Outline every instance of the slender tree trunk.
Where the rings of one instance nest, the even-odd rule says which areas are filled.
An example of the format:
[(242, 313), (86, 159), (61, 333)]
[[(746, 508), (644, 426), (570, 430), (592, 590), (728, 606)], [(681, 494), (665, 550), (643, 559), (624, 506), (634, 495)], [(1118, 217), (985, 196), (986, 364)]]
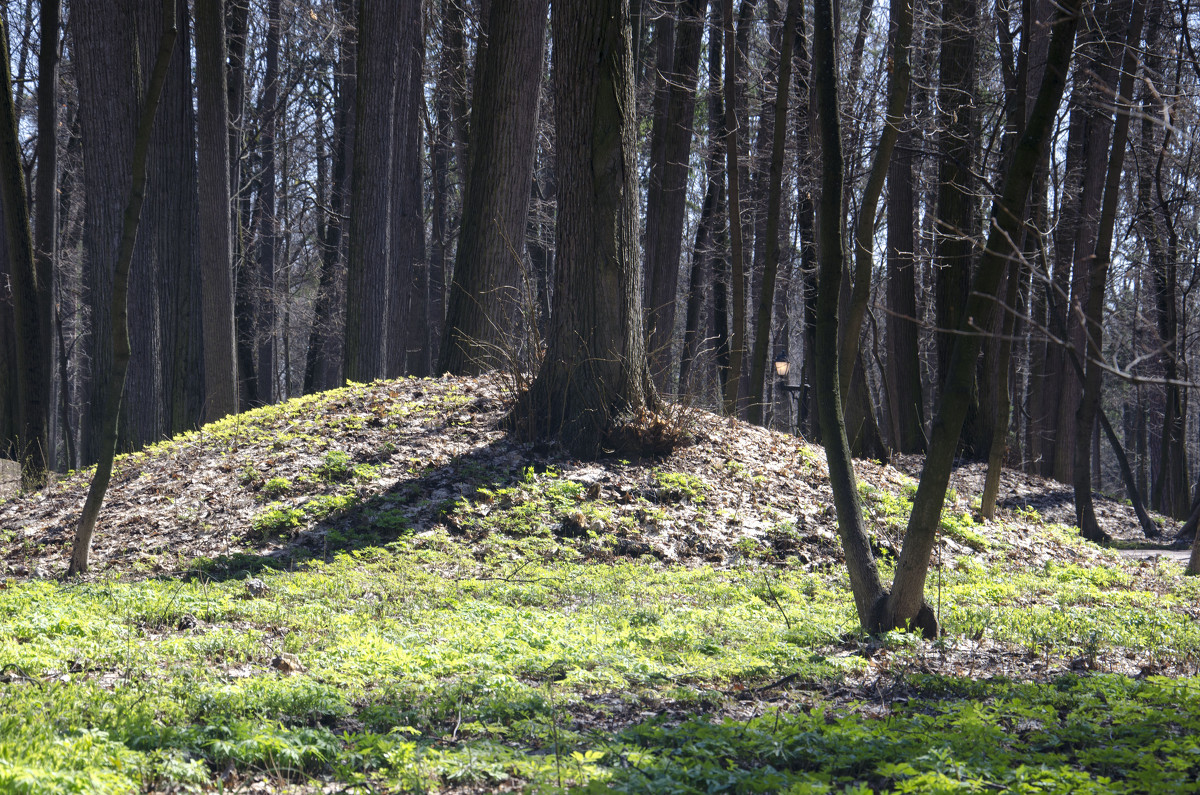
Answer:
[(785, 17), (775, 101), (771, 159), (769, 168), (766, 219), (765, 261), (763, 265), (762, 284), (757, 306), (756, 327), (750, 374), (749, 419), (752, 423), (763, 424), (764, 381), (770, 344), (776, 281), (780, 256), (780, 222), (783, 187), (783, 166), (788, 117), (787, 108), (791, 80), (792, 58), (800, 0), (789, 0)]
[(855, 267), (853, 289), (845, 319), (839, 329), (840, 336), (839, 366), (841, 395), (848, 395), (852, 373), (860, 352), (861, 327), (870, 297), (870, 287), (872, 278), (876, 212), (904, 115), (911, 79), (910, 53), (913, 33), (912, 0), (893, 0), (890, 11), (892, 31), (891, 63), (885, 121), (863, 192), (854, 234), (854, 251)]
[(830, 0), (814, 0), (813, 76), (817, 101), (817, 127), (822, 167), (820, 183), (822, 202), (818, 209), (817, 240), (819, 272), (815, 352), (818, 405), (838, 525), (858, 615), (863, 627), (868, 629), (877, 604), (885, 595), (864, 524), (844, 421), (839, 381), (838, 350), (838, 304), (845, 264), (841, 222), (841, 207), (843, 172), (832, 10)]
[[(934, 421), (927, 456), (914, 501), (891, 592), (885, 608), (872, 624), (883, 627), (899, 627), (911, 622), (928, 632), (931, 626), (921, 617), (934, 618), (924, 605), (924, 587), (959, 436), (969, 408), (980, 340), (976, 335), (956, 335), (947, 380), (943, 387), (940, 406)], [(1053, 26), (1044, 75), (1035, 104), (991, 212), (988, 237), (964, 311), (962, 331), (970, 321), (986, 328), (994, 309), (998, 286), (1009, 258), (1014, 255), (1013, 241), (1018, 240), (1026, 199), (1039, 161), (1044, 155), (1066, 81), (1066, 75), (1074, 45), (1081, 0), (1071, 0), (1061, 5)]]
[(256, 355), (257, 395), (262, 404), (275, 403), (278, 392), (276, 341), (278, 336), (276, 326), (276, 265), (278, 242), (278, 220), (276, 216), (277, 181), (276, 172), (276, 145), (279, 96), (279, 59), (281, 16), (280, 0), (267, 0), (267, 31), (264, 56), (265, 66), (261, 99), (259, 132), (260, 182), (257, 207), (259, 225), (257, 259), (257, 270)]
[(342, 360), (340, 343), (343, 337), (345, 294), (345, 216), (349, 203), (349, 188), (354, 134), (356, 71), (355, 6), (352, 0), (339, 0), (337, 7), (342, 24), (339, 46), (339, 59), (333, 84), (335, 88), (333, 148), (329, 205), (322, 250), (321, 268), (312, 330), (307, 354), (304, 389), (306, 393), (331, 389), (344, 381), (341, 369)]
[(746, 308), (743, 233), (741, 220), (740, 183), (737, 106), (738, 49), (736, 45), (733, 18), (733, 7), (735, 0), (724, 0), (723, 16), (725, 65), (724, 84), (727, 201), (730, 245), (730, 279), (732, 283), (732, 329), (730, 336), (728, 374), (724, 384), (723, 405), (726, 413), (732, 415), (738, 413), (746, 329)]
[[(1097, 542), (1106, 542), (1111, 539), (1100, 527), (1095, 517), (1092, 499), (1092, 460), (1088, 446), (1100, 407), (1102, 379), (1103, 343), (1102, 314), (1116, 218), (1119, 192), (1130, 120), (1129, 99), (1132, 93), (1137, 66), (1135, 52), (1140, 41), (1145, 9), (1145, 0), (1133, 0), (1132, 16), (1126, 3), (1114, 3), (1109, 10), (1114, 22), (1111, 28), (1114, 32), (1123, 28), (1127, 31), (1123, 68), (1115, 104), (1117, 113), (1097, 227), (1097, 238), (1089, 267), (1089, 291), (1085, 314), (1087, 346), (1083, 393), (1077, 416), (1076, 444), (1073, 478), (1077, 522), (1084, 537)], [(1099, 467), (1098, 455), (1095, 464)]]
[(646, 208), (645, 249), (645, 296), (652, 372), (659, 390), (666, 391), (671, 378), (679, 267), (686, 210), (688, 167), (692, 139), (698, 70), (707, 0), (687, 0), (680, 6), (678, 22), (668, 13), (658, 19), (660, 46), (654, 123), (651, 134), (651, 156)]

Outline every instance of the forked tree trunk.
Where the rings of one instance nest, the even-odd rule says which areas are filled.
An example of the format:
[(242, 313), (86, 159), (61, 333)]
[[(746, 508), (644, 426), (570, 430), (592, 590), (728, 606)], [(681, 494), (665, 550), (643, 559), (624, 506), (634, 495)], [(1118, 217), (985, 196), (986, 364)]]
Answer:
[[(933, 616), (924, 604), (924, 588), (958, 440), (971, 400), (976, 361), (981, 341), (977, 335), (956, 335), (938, 414), (933, 423), (929, 449), (914, 501), (891, 592), (885, 606), (871, 622), (875, 627), (890, 628), (914, 624), (929, 633)], [(990, 214), (990, 232), (963, 315), (961, 331), (971, 322), (986, 328), (994, 310), (998, 287), (1009, 259), (1014, 256), (1013, 241), (1019, 240), (1026, 200), (1037, 165), (1047, 145), (1066, 82), (1067, 69), (1072, 54), (1081, 0), (1068, 0), (1059, 7), (1047, 55), (1045, 73), (1025, 129)]]
[(814, 4), (813, 74), (816, 92), (817, 127), (821, 157), (820, 202), (817, 214), (818, 281), (815, 359), (817, 400), (839, 532), (845, 554), (858, 616), (863, 627), (869, 630), (876, 605), (885, 595), (864, 523), (844, 420), (839, 381), (838, 350), (838, 305), (845, 260), (841, 227), (841, 200), (843, 185), (843, 162), (838, 106), (833, 19), (830, 0), (817, 0)]

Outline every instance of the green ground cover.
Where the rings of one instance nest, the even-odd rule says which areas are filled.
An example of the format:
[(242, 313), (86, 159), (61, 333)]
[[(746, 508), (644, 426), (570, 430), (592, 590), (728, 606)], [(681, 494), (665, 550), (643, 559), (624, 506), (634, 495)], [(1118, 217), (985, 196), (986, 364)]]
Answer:
[[(370, 791), (423, 790), (518, 783), (536, 791), (709, 792), (939, 791), (1138, 792), (1196, 791), (1200, 763), (1200, 683), (1193, 677), (1130, 676), (1104, 672), (1129, 653), (1161, 670), (1194, 668), (1200, 658), (1200, 628), (1188, 612), (1200, 595), (1195, 583), (1160, 569), (1145, 583), (1116, 565), (1094, 568), (1058, 564), (1024, 574), (979, 568), (941, 572), (946, 641), (928, 644), (897, 634), (873, 644), (857, 635), (848, 592), (838, 572), (819, 574), (749, 564), (729, 570), (671, 568), (649, 561), (597, 565), (551, 554), (545, 544), (511, 545), (498, 558), (481, 561), (447, 536), (430, 535), (262, 576), (267, 592), (251, 598), (242, 579), (11, 583), (0, 591), (0, 792), (133, 792), (181, 784), (210, 787), (221, 773), (262, 774), (281, 786), (333, 781)], [(956, 639), (983, 639), (1020, 662), (1013, 672), (984, 660), (971, 672)], [(1021, 681), (1021, 661), (1081, 658), (1080, 671)], [(270, 663), (284, 653), (296, 655), (304, 671), (281, 672)], [(964, 669), (958, 675), (932, 674), (939, 656)], [(838, 696), (839, 686), (873, 679), (878, 695), (856, 687)]]
[[(466, 391), (363, 384), (232, 418), (129, 459), (143, 468), (127, 487), (152, 491), (228, 472), (220, 491), (232, 512), (202, 516), (181, 497), (159, 498), (183, 530), (233, 533), (239, 553), (187, 562), (186, 570), (155, 570), (155, 559), (135, 559), (87, 581), (0, 578), (0, 793), (251, 792), (730, 792), (1200, 792), (1200, 580), (1182, 578), (1180, 567), (1098, 556), (1069, 530), (1022, 512), (1017, 529), (979, 523), (960, 505), (943, 519), (944, 546), (928, 584), (945, 636), (932, 643), (901, 633), (870, 639), (859, 633), (846, 578), (809, 506), (793, 517), (768, 504), (761, 535), (740, 537), (716, 566), (667, 562), (637, 538), (642, 528), (712, 523), (738, 511), (719, 490), (725, 480), (763, 500), (762, 472), (733, 458), (705, 469), (609, 462), (619, 488), (574, 480), (558, 467), (470, 453), (436, 466), (397, 451), (406, 423), (428, 437), (447, 433), (431, 416), (469, 430)], [(912, 479), (896, 475), (894, 487), (862, 486), (885, 570), (911, 504)], [(38, 543), (18, 525), (0, 529), (0, 542), (19, 555), (60, 554), (64, 539)], [(805, 476), (820, 477), (811, 448), (781, 445)], [(57, 488), (65, 496), (85, 481), (79, 476)], [(170, 455), (167, 477), (148, 464)]]

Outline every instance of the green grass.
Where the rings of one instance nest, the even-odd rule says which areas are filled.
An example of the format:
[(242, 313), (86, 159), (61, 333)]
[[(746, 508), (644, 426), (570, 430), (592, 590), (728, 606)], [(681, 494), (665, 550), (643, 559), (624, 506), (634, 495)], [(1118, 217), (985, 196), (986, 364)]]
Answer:
[[(1184, 791), (1200, 770), (1200, 687), (1191, 680), (1088, 675), (1035, 684), (918, 675), (939, 648), (895, 635), (883, 646), (906, 697), (880, 712), (869, 702), (822, 697), (877, 663), (858, 634), (844, 578), (750, 566), (729, 570), (672, 568), (636, 562), (602, 565), (572, 562), (532, 537), (482, 562), (446, 535), (406, 539), (286, 573), (266, 571), (267, 595), (248, 599), (241, 582), (111, 581), (80, 585), (27, 582), (0, 589), (0, 700), (0, 792), (129, 792), (172, 783), (207, 781), (226, 766), (292, 781), (315, 779), (432, 791), (471, 781), (483, 786), (514, 778), (544, 792), (563, 786), (630, 792), (869, 791), (924, 792), (999, 788), (1031, 791)], [(1090, 654), (1099, 661), (1126, 649), (1151, 650), (1161, 665), (1194, 663), (1200, 653), (1200, 631), (1185, 612), (1199, 597), (1195, 584), (1162, 572), (1172, 591), (1147, 591), (1118, 567), (1051, 566), (1020, 575), (997, 568), (942, 572), (943, 621), (952, 638), (983, 638), (1033, 656)], [(757, 718), (727, 717), (740, 698), (786, 676), (806, 685)], [(281, 651), (298, 655), (307, 671), (287, 677), (268, 665)]]
[[(227, 770), (249, 777), (357, 793), (518, 787), (534, 792), (1197, 792), (1200, 775), (1200, 579), (1184, 579), (1175, 568), (1049, 561), (1036, 567), (1008, 562), (1003, 538), (965, 513), (946, 512), (940, 533), (953, 541), (926, 586), (947, 636), (931, 643), (898, 633), (872, 640), (859, 633), (845, 570), (821, 564), (802, 569), (819, 533), (792, 516), (775, 515), (764, 539), (741, 538), (739, 564), (723, 568), (666, 565), (649, 557), (598, 564), (595, 548), (669, 519), (667, 509), (684, 503), (697, 526), (724, 510), (716, 481), (756, 490), (761, 474), (732, 459), (700, 477), (657, 464), (618, 506), (612, 490), (571, 479), (558, 469), (470, 456), (454, 464), (455, 491), (435, 497), (418, 481), (371, 493), (383, 464), (356, 462), (338, 433), (433, 416), (466, 400), (452, 391), (435, 401), (371, 406), (361, 385), (233, 417), (159, 447), (272, 452), (227, 470), (254, 498), (244, 538), (308, 537), (310, 563), (257, 556), (252, 545), (227, 559), (197, 562), (185, 580), (0, 581), (0, 793), (110, 793), (211, 788)], [(874, 531), (886, 542), (903, 531), (915, 485), (903, 480), (897, 492), (861, 486)], [(1044, 525), (1033, 511), (1022, 514), (1030, 542), (1081, 546), (1071, 529)], [(420, 479), (442, 468), (425, 460), (383, 458)], [(303, 467), (272, 465), (290, 445), (308, 454)], [(288, 674), (271, 666), (282, 653), (297, 655), (305, 670)], [(344, 409), (333, 431), (316, 420), (327, 406)], [(243, 579), (250, 573), (266, 581), (266, 592), (251, 596)], [(420, 510), (439, 518), (433, 526), (412, 521)]]

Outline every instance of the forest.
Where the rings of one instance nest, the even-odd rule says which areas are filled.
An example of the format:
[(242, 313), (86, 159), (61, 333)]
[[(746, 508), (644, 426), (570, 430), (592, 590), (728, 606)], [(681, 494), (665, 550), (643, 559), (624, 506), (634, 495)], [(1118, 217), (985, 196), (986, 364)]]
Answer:
[[(1189, 403), (1200, 336), (1199, 16), (1186, 0), (810, 0), (6, 0), (0, 19), (0, 457), (15, 484), (0, 506), (0, 691), (17, 717), (0, 720), (0, 789), (33, 792), (344, 786), (354, 791), (958, 791), (1185, 791), (1196, 775), (1197, 578), (1183, 578), (1200, 570), (1200, 406)], [(28, 718), (59, 684), (71, 695), (42, 726)], [(971, 748), (954, 737), (961, 722), (986, 727), (994, 743)], [(847, 738), (866, 734), (881, 744), (838, 756)], [(1176, 554), (1158, 560), (1112, 551), (1130, 546)], [(1090, 755), (1106, 730), (1111, 757)], [(1122, 715), (1088, 712), (1100, 698)]]

